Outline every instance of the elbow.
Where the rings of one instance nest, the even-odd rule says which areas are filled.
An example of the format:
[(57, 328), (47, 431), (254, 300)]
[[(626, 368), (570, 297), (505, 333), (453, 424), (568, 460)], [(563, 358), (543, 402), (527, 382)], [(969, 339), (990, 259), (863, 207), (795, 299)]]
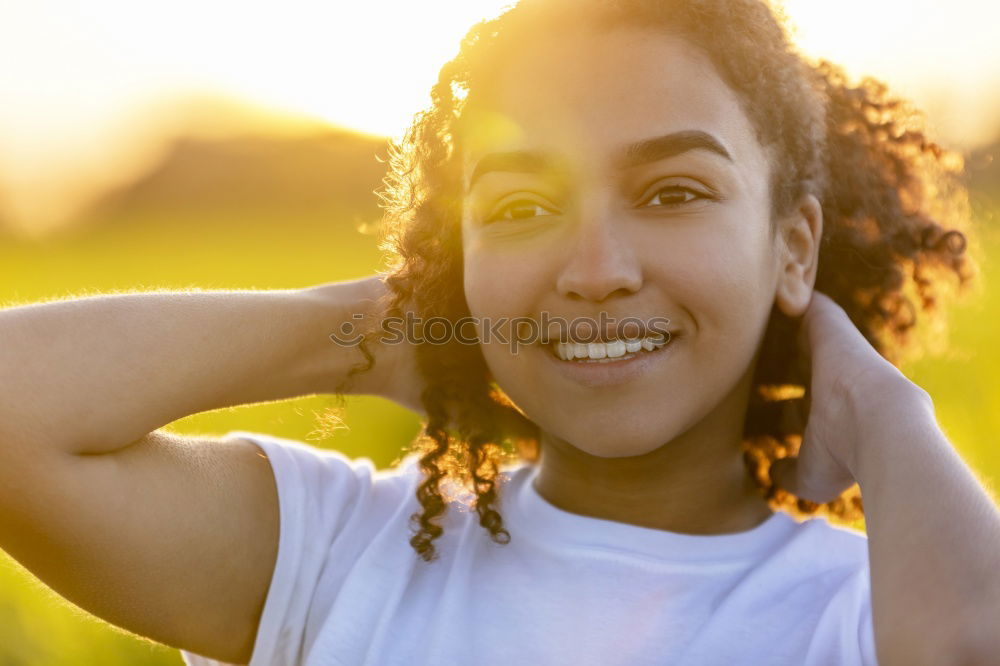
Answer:
[(943, 663), (951, 663), (957, 666), (988, 666), (1000, 663), (1000, 607), (992, 613), (980, 615), (975, 622), (970, 623), (962, 640), (956, 641), (949, 661)]
[(877, 658), (879, 666), (997, 666), (1000, 662), (1000, 621), (995, 621), (991, 624), (984, 621), (987, 616), (982, 614), (977, 621), (964, 624), (960, 631), (951, 630), (944, 639), (939, 633), (927, 632), (920, 634), (923, 640), (915, 640), (898, 636), (877, 643)]
[(994, 666), (1000, 663), (1000, 608), (991, 613), (980, 613), (963, 625), (960, 631), (953, 632), (952, 640), (945, 642), (946, 649), (937, 652), (935, 661), (926, 663), (944, 664), (954, 666)]

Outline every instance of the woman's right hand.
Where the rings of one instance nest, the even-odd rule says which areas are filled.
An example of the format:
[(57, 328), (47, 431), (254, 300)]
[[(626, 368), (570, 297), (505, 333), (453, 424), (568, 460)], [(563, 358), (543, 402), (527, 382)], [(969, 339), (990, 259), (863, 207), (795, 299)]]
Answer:
[[(425, 414), (420, 398), (424, 383), (417, 366), (415, 343), (404, 339), (393, 343), (374, 341), (367, 344), (374, 357), (374, 364), (370, 370), (356, 374), (348, 388), (348, 393), (375, 395), (388, 399), (420, 414)], [(391, 291), (380, 276), (375, 275), (347, 283), (338, 283), (338, 285), (349, 284), (357, 290), (352, 297), (356, 299), (351, 309), (352, 313), (362, 312), (366, 318), (359, 324), (354, 321), (356, 331), (382, 321), (388, 316), (385, 310)], [(357, 363), (364, 363), (365, 359), (359, 348), (356, 352)]]
[[(371, 369), (375, 382), (374, 394), (385, 398), (423, 415), (425, 411), (420, 396), (424, 386), (424, 382), (417, 366), (416, 353), (416, 344), (404, 339), (394, 344), (374, 343), (371, 349), (375, 355), (375, 366)], [(382, 289), (389, 291), (383, 283)], [(381, 283), (380, 279), (375, 279)]]

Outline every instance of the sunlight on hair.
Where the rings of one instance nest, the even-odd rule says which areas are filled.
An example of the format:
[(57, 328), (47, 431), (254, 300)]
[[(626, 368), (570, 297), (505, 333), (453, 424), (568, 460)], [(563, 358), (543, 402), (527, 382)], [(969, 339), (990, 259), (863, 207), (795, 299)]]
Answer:
[(804, 387), (795, 385), (784, 384), (778, 385), (762, 385), (757, 388), (759, 393), (766, 401), (781, 401), (795, 399), (803, 397), (805, 393)]

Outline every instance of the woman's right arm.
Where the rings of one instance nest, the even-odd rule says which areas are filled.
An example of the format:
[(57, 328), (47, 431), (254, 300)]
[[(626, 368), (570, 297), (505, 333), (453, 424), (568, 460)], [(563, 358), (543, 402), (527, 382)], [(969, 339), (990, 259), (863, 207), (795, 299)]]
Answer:
[[(277, 498), (271, 471), (261, 451), (249, 441), (183, 437), (156, 431), (159, 427), (190, 414), (223, 407), (335, 391), (350, 368), (364, 359), (357, 348), (337, 345), (328, 336), (359, 312), (372, 313), (385, 286), (375, 277), (296, 290), (117, 294), (0, 309), (0, 546), (61, 595), (107, 621), (160, 642), (235, 663), (248, 661), (276, 556), (278, 532)], [(382, 394), (415, 408), (417, 399), (399, 382), (404, 349), (377, 348), (375, 370), (357, 375), (350, 394)]]
[[(343, 321), (358, 324), (351, 316), (361, 308), (370, 309), (382, 286), (375, 277), (296, 290), (114, 294), (9, 308), (0, 312), (0, 457), (33, 457), (44, 450), (68, 453), (109, 453), (134, 442), (155, 429), (187, 415), (218, 408), (332, 391), (350, 366), (364, 359), (357, 348), (337, 345), (329, 337)], [(366, 376), (358, 375), (358, 392), (365, 392)]]

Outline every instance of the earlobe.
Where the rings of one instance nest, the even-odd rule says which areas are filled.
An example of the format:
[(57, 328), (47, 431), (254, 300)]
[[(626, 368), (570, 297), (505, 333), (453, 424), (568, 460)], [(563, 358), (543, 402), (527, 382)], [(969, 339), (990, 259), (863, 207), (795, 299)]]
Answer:
[(810, 193), (802, 198), (798, 207), (787, 217), (780, 222), (779, 249), (781, 260), (776, 287), (775, 300), (782, 312), (789, 317), (797, 317), (803, 314), (808, 306), (817, 274), (820, 242), (822, 235), (822, 208), (817, 198)]

